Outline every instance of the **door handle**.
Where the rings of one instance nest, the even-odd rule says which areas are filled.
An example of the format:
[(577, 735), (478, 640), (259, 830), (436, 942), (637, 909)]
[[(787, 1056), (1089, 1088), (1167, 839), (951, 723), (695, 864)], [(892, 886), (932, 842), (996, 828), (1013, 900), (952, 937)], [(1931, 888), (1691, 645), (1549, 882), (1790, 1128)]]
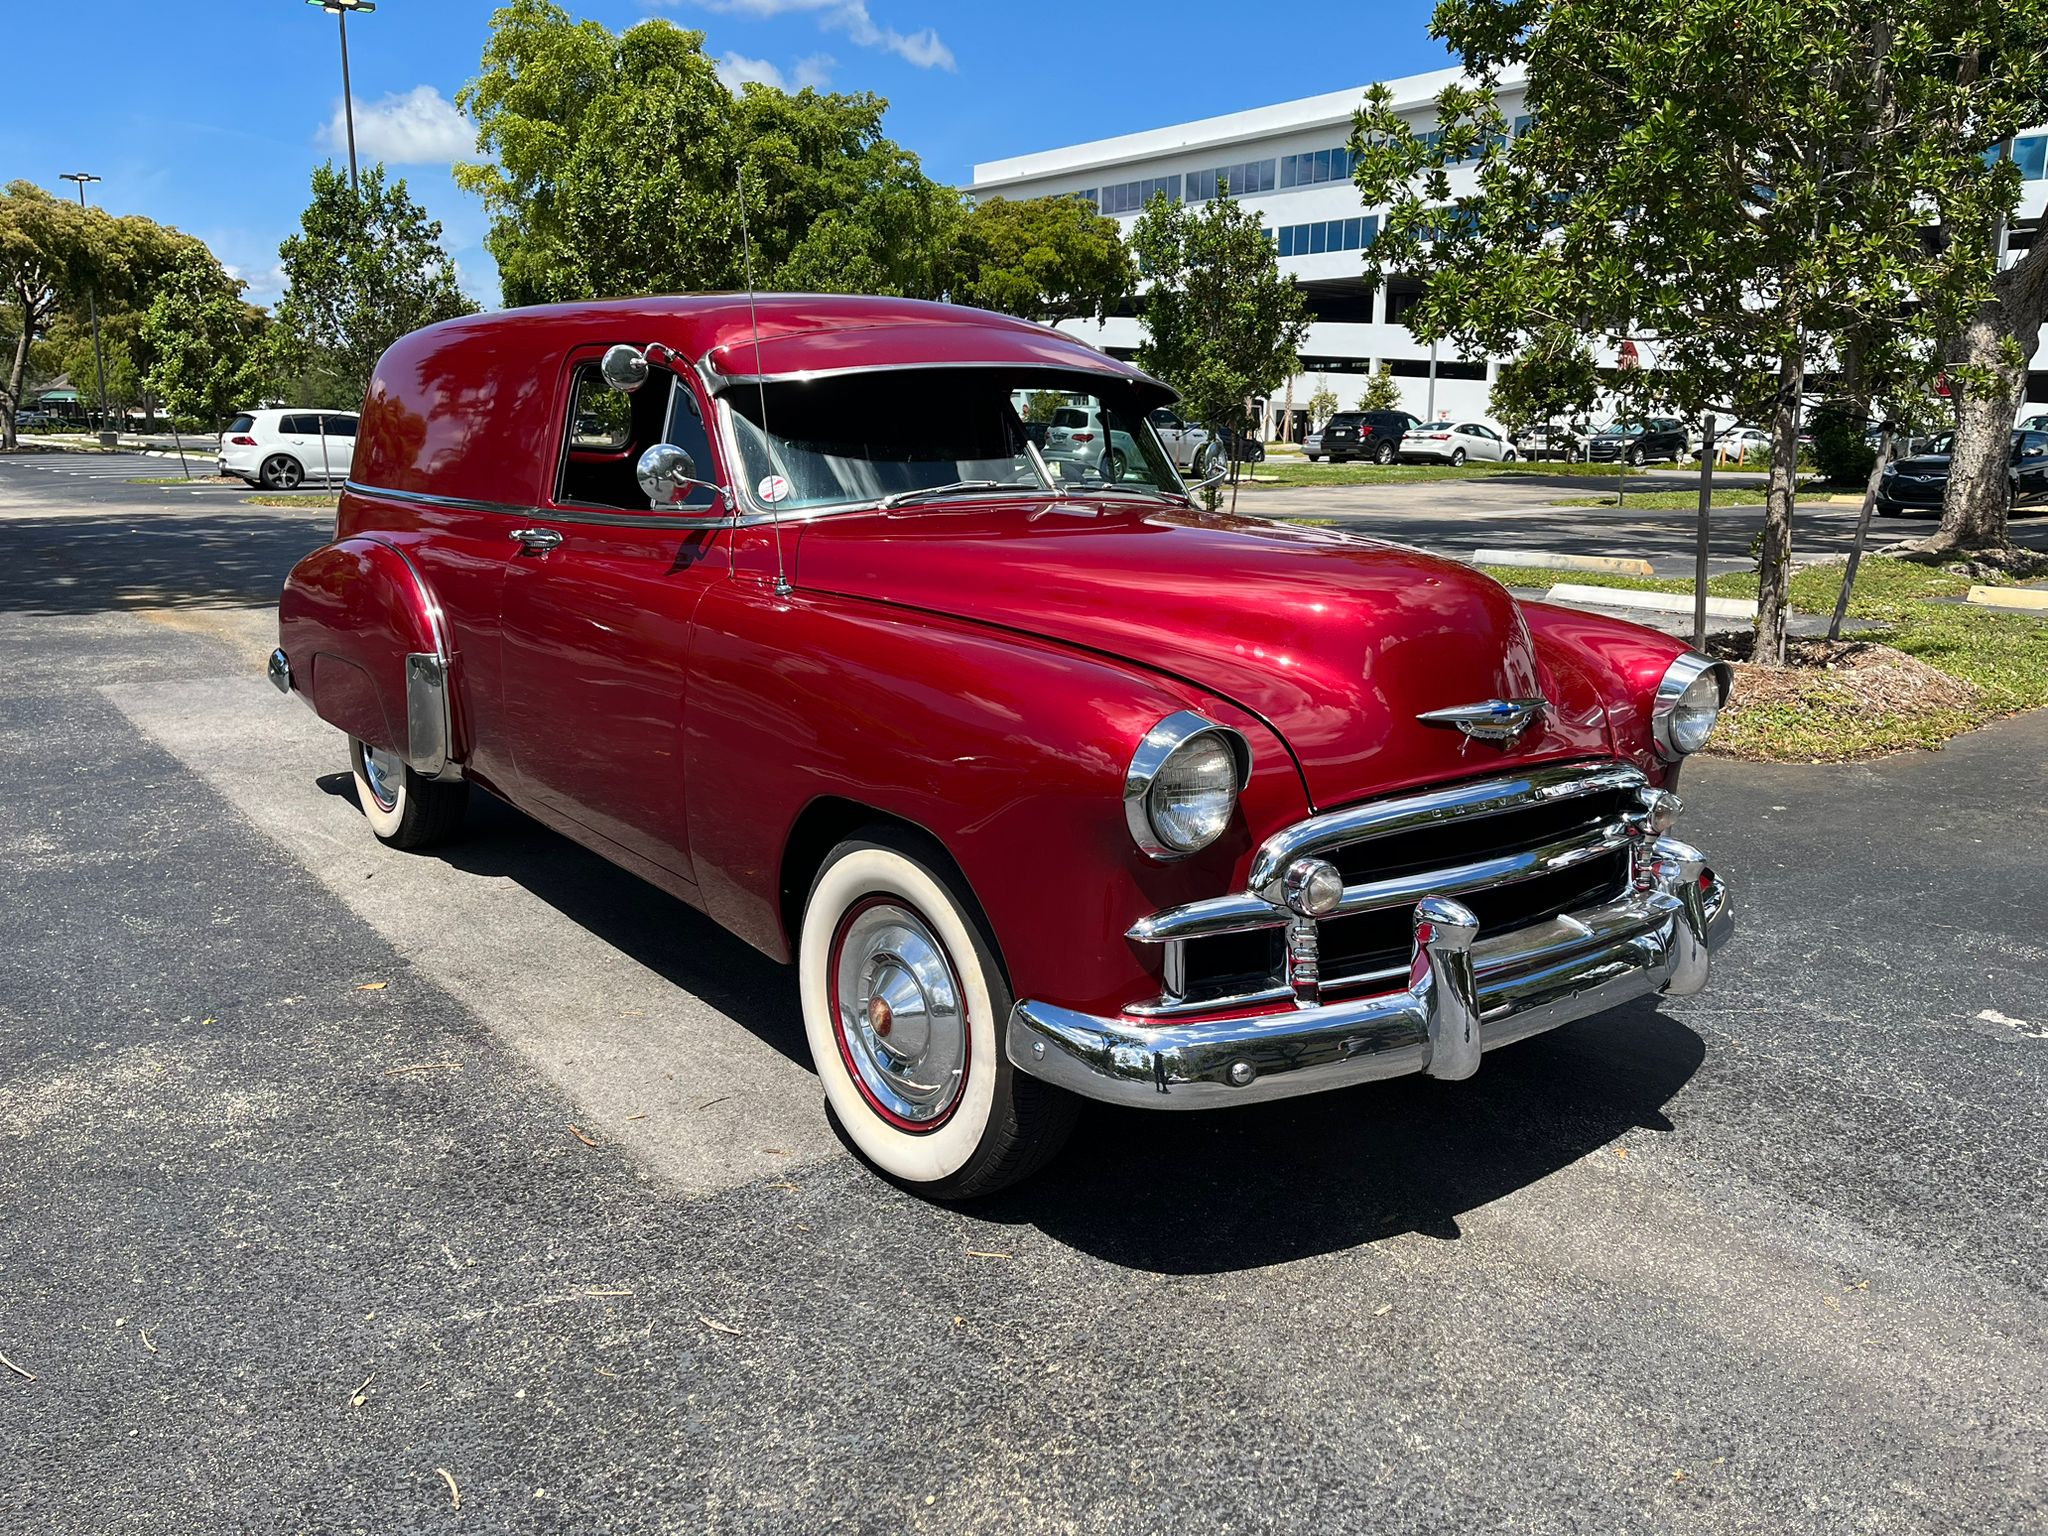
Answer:
[(544, 553), (560, 545), (564, 537), (558, 530), (542, 527), (530, 527), (515, 530), (511, 536), (529, 552)]

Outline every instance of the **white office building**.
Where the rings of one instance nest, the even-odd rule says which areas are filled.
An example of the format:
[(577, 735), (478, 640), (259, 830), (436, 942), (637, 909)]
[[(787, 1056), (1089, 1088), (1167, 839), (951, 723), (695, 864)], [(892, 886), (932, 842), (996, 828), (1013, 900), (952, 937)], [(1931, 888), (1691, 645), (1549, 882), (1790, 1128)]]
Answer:
[[(1375, 369), (1386, 364), (1401, 389), (1405, 407), (1422, 415), (1484, 416), (1498, 358), (1433, 355), (1402, 323), (1421, 285), (1399, 278), (1380, 285), (1366, 275), (1362, 252), (1377, 233), (1380, 209), (1364, 205), (1352, 180), (1346, 144), (1366, 87), (1362, 87), (1098, 141), (978, 164), (969, 191), (979, 197), (1082, 196), (1129, 227), (1155, 192), (1181, 203), (1213, 197), (1219, 179), (1273, 231), (1281, 270), (1299, 280), (1315, 317), (1301, 349), (1303, 372), (1265, 404), (1268, 433), (1298, 436), (1307, 400), (1324, 383), (1350, 408)], [(1420, 133), (1435, 128), (1435, 97), (1461, 74), (1450, 69), (1388, 81), (1396, 106)], [(2027, 180), (2022, 217), (2039, 220), (2048, 197), (2048, 132), (2019, 138), (2013, 150)], [(1062, 328), (1114, 354), (1128, 356), (1143, 338), (1135, 315), (1112, 315), (1105, 323), (1071, 322)], [(1511, 126), (1523, 126), (1521, 77), (1509, 75), (1500, 92), (1501, 107)], [(1468, 166), (1451, 170), (1453, 195), (1469, 190), (1474, 171)], [(2048, 401), (2048, 371), (2034, 375), (2027, 398)], [(2032, 236), (2024, 228), (2013, 236), (2016, 247)]]

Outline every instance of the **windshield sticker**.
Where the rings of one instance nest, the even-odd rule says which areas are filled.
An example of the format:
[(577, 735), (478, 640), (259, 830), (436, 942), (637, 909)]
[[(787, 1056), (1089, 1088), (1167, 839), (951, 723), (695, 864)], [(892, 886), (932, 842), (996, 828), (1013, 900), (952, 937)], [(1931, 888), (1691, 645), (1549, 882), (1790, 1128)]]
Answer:
[(760, 480), (757, 487), (757, 498), (765, 503), (774, 504), (788, 498), (791, 493), (790, 482), (782, 475), (769, 475)]

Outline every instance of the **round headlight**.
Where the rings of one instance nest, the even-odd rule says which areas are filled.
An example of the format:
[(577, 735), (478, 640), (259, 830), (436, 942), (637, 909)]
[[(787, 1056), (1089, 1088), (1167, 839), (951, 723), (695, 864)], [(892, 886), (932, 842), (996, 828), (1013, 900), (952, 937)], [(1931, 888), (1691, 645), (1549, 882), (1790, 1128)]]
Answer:
[(1124, 796), (1127, 822), (1137, 844), (1152, 857), (1168, 859), (1199, 851), (1220, 837), (1231, 818), (1244, 777), (1241, 737), (1191, 712), (1180, 712), (1162, 721), (1148, 733), (1135, 754), (1127, 774)]
[(1705, 745), (1728, 695), (1730, 675), (1725, 665), (1689, 652), (1673, 662), (1660, 683), (1653, 707), (1653, 732), (1660, 751), (1670, 759), (1693, 753)]

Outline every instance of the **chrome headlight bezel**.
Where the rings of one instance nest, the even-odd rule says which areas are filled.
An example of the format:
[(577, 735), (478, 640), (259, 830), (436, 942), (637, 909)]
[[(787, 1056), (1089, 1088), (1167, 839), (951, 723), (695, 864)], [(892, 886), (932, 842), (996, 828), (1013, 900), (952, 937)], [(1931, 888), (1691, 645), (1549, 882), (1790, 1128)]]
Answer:
[[(1134, 842), (1149, 857), (1164, 862), (1187, 858), (1212, 844), (1228, 824), (1251, 773), (1250, 745), (1240, 732), (1190, 711), (1178, 711), (1157, 722), (1140, 741), (1127, 768), (1123, 792), (1125, 820)], [(1183, 846), (1155, 824), (1152, 807), (1152, 791), (1165, 767), (1179, 753), (1206, 738), (1218, 740), (1230, 754), (1237, 770), (1229, 790), (1230, 803), (1214, 834)]]
[(1706, 731), (1693, 746), (1682, 745), (1673, 721), (1688, 692), (1704, 678), (1710, 678), (1716, 691), (1715, 718), (1726, 707), (1733, 685), (1733, 669), (1726, 663), (1688, 651), (1673, 660), (1660, 681), (1653, 699), (1651, 715), (1652, 733), (1658, 753), (1668, 761), (1677, 761), (1702, 747), (1711, 734), (1714, 722), (1710, 722)]

